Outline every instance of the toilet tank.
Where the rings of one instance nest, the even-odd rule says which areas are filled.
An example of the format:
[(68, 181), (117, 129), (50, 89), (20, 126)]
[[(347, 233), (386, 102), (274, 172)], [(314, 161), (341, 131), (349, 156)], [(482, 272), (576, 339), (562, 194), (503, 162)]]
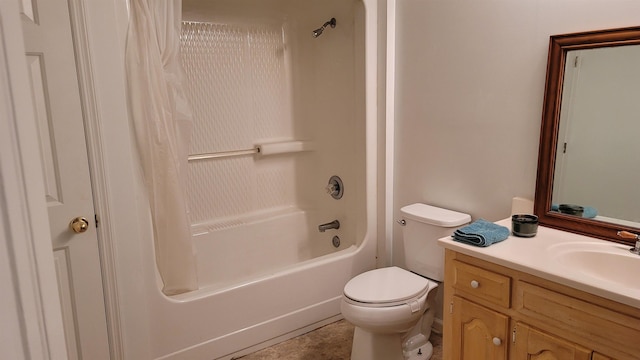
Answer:
[(444, 249), (437, 244), (438, 239), (450, 235), (458, 228), (472, 221), (470, 215), (420, 203), (415, 203), (401, 208), (401, 213), (405, 222), (403, 229), (403, 235), (405, 255), (405, 261), (407, 269), (435, 281), (444, 281)]

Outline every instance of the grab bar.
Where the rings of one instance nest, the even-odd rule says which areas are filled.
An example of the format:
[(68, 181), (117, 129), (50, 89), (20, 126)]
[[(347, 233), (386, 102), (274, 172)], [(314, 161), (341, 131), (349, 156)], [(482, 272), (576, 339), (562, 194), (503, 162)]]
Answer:
[(255, 154), (260, 152), (260, 149), (256, 147), (256, 148), (240, 150), (229, 151), (225, 151), (212, 153), (208, 153), (189, 155), (188, 157), (188, 161), (195, 161), (208, 159), (219, 158), (231, 157), (247, 155)]
[(211, 153), (196, 154), (188, 156), (188, 161), (192, 161), (239, 156), (257, 154), (264, 156), (275, 155), (279, 154), (300, 152), (313, 150), (313, 143), (310, 141), (299, 141), (294, 140), (290, 141), (274, 142), (256, 145), (254, 148), (241, 150), (230, 151), (226, 151)]

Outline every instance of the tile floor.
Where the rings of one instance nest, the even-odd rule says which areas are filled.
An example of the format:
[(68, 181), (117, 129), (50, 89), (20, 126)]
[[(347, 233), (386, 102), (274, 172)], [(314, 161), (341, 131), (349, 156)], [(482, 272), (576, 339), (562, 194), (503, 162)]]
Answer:
[[(348, 360), (350, 356), (354, 326), (344, 320), (340, 320), (313, 331), (240, 358), (242, 360), (269, 360), (273, 359), (290, 360)], [(432, 334), (431, 341), (434, 346), (434, 353), (431, 360), (442, 360), (442, 337), (436, 334)]]

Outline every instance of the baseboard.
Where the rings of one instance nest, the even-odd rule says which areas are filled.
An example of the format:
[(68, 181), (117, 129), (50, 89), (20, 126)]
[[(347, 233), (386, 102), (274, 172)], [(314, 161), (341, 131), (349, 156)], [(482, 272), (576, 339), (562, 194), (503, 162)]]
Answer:
[(437, 334), (442, 335), (443, 331), (443, 323), (442, 319), (435, 318), (432, 327), (432, 331)]

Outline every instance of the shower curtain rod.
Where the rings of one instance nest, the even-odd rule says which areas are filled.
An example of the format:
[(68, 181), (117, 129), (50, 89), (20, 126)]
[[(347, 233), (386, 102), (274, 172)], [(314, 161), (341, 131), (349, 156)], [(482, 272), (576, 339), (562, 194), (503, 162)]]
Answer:
[(254, 148), (241, 150), (227, 151), (211, 153), (196, 154), (188, 156), (188, 161), (195, 161), (209, 159), (231, 157), (247, 155), (255, 154), (260, 152), (260, 149), (258, 147)]

